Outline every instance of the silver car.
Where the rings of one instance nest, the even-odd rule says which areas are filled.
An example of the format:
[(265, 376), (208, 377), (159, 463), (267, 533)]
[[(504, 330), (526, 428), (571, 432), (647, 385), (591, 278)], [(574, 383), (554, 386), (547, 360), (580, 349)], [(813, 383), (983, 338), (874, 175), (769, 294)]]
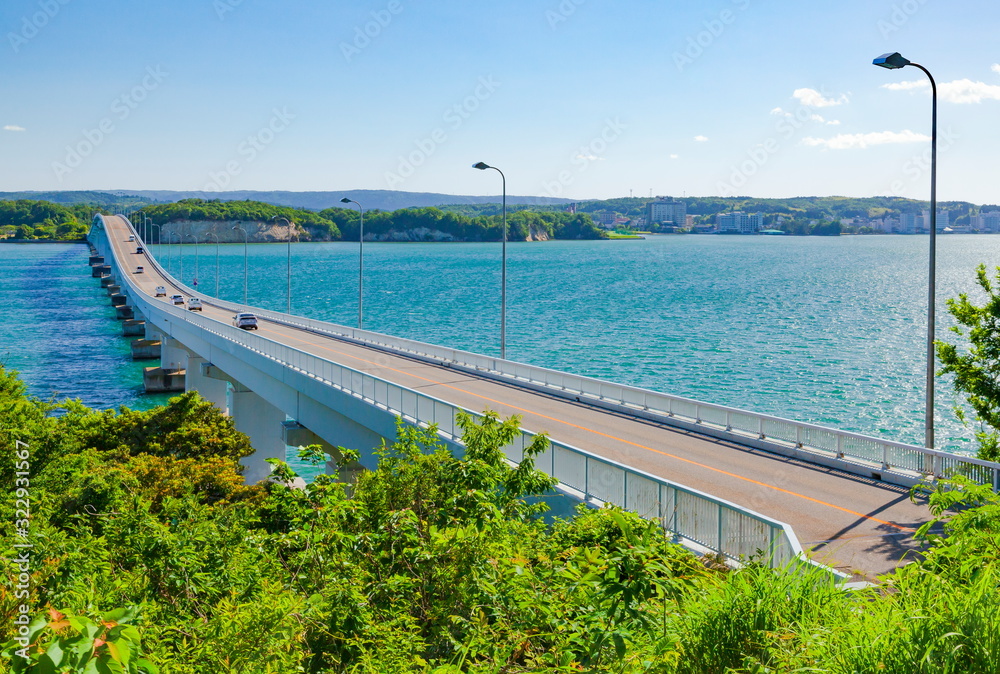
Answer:
[(237, 327), (246, 330), (254, 330), (258, 329), (257, 319), (253, 313), (237, 313), (233, 318), (233, 324)]

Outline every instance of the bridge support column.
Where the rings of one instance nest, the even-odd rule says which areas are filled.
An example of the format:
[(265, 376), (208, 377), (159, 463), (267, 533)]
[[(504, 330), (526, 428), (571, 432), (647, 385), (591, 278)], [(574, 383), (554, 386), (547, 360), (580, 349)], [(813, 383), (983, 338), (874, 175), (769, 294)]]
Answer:
[(190, 353), (183, 345), (182, 343), (172, 338), (164, 336), (161, 341), (161, 368), (165, 370), (185, 370)]
[(271, 471), (271, 466), (264, 461), (268, 458), (277, 458), (285, 461), (286, 446), (282, 436), (282, 425), (286, 418), (285, 413), (271, 405), (255, 393), (237, 384), (230, 393), (230, 408), (236, 430), (247, 435), (255, 451), (253, 455), (241, 459), (240, 464), (245, 466), (244, 479), (247, 484), (253, 484), (267, 478)]
[(185, 384), (185, 391), (196, 391), (203, 398), (210, 402), (225, 414), (228, 414), (228, 384), (226, 380), (208, 377), (208, 364), (204, 357), (188, 355), (187, 362)]

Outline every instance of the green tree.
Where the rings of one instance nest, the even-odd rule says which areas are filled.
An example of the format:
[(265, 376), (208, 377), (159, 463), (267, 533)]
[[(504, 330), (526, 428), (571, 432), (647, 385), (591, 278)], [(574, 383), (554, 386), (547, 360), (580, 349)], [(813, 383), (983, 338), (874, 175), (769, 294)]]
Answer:
[[(947, 301), (949, 310), (959, 325), (951, 328), (952, 332), (964, 338), (967, 347), (960, 350), (959, 345), (937, 341), (937, 355), (943, 366), (939, 374), (954, 374), (954, 389), (963, 394), (975, 413), (980, 426), (976, 433), (980, 458), (996, 461), (1000, 458), (1000, 294), (995, 283), (1000, 283), (1000, 267), (997, 270), (995, 282), (989, 278), (985, 265), (980, 264), (976, 271), (977, 284), (985, 292), (985, 301), (980, 305), (973, 302), (965, 292)], [(964, 414), (957, 408), (956, 412), (964, 422)]]

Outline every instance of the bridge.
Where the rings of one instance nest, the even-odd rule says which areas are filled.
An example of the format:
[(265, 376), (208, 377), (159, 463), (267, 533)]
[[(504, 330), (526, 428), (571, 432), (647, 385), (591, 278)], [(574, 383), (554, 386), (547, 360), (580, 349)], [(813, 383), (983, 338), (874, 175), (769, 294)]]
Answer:
[[(658, 521), (677, 541), (697, 551), (715, 553), (733, 560), (755, 555), (776, 566), (792, 562), (826, 565), (842, 573), (871, 577), (897, 567), (916, 546), (912, 533), (929, 517), (925, 506), (909, 499), (910, 485), (958, 472), (1000, 487), (1000, 464), (674, 396), (205, 297), (171, 277), (148, 251), (136, 253), (138, 234), (125, 216), (97, 216), (90, 231), (95, 276), (104, 276), (115, 304), (142, 319), (146, 339), (158, 341), (162, 368), (233, 417), (236, 429), (247, 434), (256, 453), (243, 461), (248, 483), (268, 477), (266, 458), (284, 458), (287, 445), (320, 444), (335, 457), (337, 445), (362, 450), (361, 464), (348, 467), (347, 474), (376, 465), (371, 449), (395, 437), (395, 419), (426, 426), (434, 424), (446, 445), (462, 451), (455, 415), (460, 409), (475, 415), (488, 408), (503, 416), (520, 415), (524, 432), (504, 453), (516, 464), (535, 433), (548, 433), (552, 446), (536, 459), (537, 467), (558, 479), (561, 494), (594, 505), (613, 503)], [(232, 326), (233, 314), (249, 310), (259, 318), (259, 329), (251, 333)], [(203, 298), (204, 312), (197, 313), (167, 301), (173, 293)], [(155, 297), (154, 288), (165, 285), (168, 297)]]

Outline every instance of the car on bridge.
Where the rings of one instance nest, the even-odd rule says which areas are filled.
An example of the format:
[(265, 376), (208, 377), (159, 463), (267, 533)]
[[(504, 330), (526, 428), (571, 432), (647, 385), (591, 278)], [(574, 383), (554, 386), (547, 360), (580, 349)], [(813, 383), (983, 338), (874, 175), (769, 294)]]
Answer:
[(202, 303), (200, 299), (195, 297), (191, 297), (188, 301), (188, 309), (192, 311), (203, 311)]
[(144, 267), (142, 266), (137, 266), (134, 273), (136, 274), (140, 274), (144, 273)]
[(142, 246), (141, 245), (136, 247), (136, 254), (140, 254), (144, 253), (144, 250)]
[(167, 293), (166, 290), (165, 286), (156, 286), (154, 293), (156, 297), (164, 296), (165, 297)]
[(254, 314), (245, 312), (237, 313), (233, 318), (233, 324), (237, 327), (246, 330), (254, 330), (258, 329), (257, 319)]
[(179, 294), (176, 294), (171, 296), (170, 300), (173, 305), (184, 305), (185, 301), (183, 296)]
[(134, 242), (135, 240), (135, 236), (133, 235), (129, 235), (128, 241), (130, 242)]

